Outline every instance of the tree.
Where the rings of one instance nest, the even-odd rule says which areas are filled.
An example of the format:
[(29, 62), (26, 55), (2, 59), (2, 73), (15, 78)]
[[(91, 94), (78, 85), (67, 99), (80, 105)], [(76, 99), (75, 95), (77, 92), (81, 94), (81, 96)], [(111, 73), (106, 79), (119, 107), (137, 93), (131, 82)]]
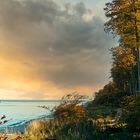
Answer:
[(132, 72), (136, 64), (136, 58), (133, 54), (131, 49), (130, 48), (114, 47), (116, 48), (112, 48), (111, 50), (113, 58), (113, 62), (112, 66), (111, 73), (113, 80), (114, 81), (116, 85), (119, 90), (125, 93), (134, 93), (135, 89), (135, 79), (134, 81), (132, 74), (133, 76)]
[(119, 90), (114, 82), (109, 82), (108, 84), (103, 87), (104, 88), (95, 93), (95, 98), (92, 103), (93, 106), (97, 106), (102, 105), (100, 106), (104, 105), (102, 106), (108, 106), (119, 107), (121, 102), (121, 100), (124, 95), (125, 94), (121, 94), (123, 93)]
[[(131, 80), (136, 81), (135, 84), (136, 90), (140, 91), (140, 78), (139, 80), (140, 72), (139, 52), (140, 40), (140, 1), (138, 0), (113, 0), (112, 2), (106, 3), (105, 14), (108, 19), (109, 19), (105, 24), (105, 31), (107, 32), (111, 32), (114, 36), (118, 36), (119, 38), (119, 46), (127, 50), (128, 48), (131, 49), (132, 54), (136, 57), (135, 59), (136, 63), (135, 67), (131, 70)], [(125, 79), (124, 80), (125, 82)]]
[(139, 0), (114, 0), (111, 2), (106, 4), (105, 13), (106, 17), (110, 19), (105, 23), (105, 31), (110, 32), (115, 35), (119, 35), (120, 39), (120, 45), (123, 46), (133, 48), (131, 47), (137, 48), (139, 37), (139, 32), (140, 12), (140, 4)]

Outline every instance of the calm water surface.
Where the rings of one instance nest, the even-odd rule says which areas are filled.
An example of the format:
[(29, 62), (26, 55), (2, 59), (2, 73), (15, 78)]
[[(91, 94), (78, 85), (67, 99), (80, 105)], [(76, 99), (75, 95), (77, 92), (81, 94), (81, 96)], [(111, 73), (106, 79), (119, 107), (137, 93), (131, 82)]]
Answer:
[(45, 115), (50, 115), (51, 112), (48, 110), (44, 109), (38, 106), (46, 106), (52, 108), (60, 103), (60, 101), (53, 101), (48, 100), (42, 101), (36, 100), (32, 101), (22, 100), (1, 100), (0, 105), (0, 117), (4, 115), (7, 117), (3, 120), (9, 120), (8, 122), (2, 125), (0, 125), (0, 129), (2, 129), (6, 127), (14, 127), (20, 125), (22, 125), (27, 122), (31, 120), (41, 118), (47, 116)]

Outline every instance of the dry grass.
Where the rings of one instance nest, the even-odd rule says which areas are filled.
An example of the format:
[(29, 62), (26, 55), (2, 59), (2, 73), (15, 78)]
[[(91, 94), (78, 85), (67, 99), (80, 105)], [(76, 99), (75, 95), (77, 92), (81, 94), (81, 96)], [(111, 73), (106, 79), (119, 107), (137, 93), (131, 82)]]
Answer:
[(0, 136), (0, 140), (22, 140), (22, 137), (18, 134), (9, 134), (1, 133)]

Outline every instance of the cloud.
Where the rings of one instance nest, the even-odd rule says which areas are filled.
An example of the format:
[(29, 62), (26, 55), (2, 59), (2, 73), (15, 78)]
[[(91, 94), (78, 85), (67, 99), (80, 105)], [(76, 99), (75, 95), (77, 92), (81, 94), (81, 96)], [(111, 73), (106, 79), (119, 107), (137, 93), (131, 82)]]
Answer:
[[(65, 3), (63, 7), (58, 5), (55, 1), (49, 0), (24, 0), (20, 1), (14, 0), (5, 0), (1, 1), (0, 10), (0, 28), (1, 32), (0, 39), (0, 63), (2, 64), (0, 67), (0, 75), (3, 80), (0, 84), (0, 88), (12, 88), (21, 89), (27, 91), (28, 88), (29, 97), (37, 96), (35, 97), (44, 98), (50, 96), (58, 96), (68, 90), (73, 90), (79, 88), (79, 90), (84, 88), (90, 91), (95, 87), (95, 88), (103, 85), (109, 76), (109, 70), (110, 66), (108, 49), (114, 45), (114, 40), (105, 34), (103, 28), (103, 20), (98, 15), (94, 15), (93, 11), (85, 6), (82, 2), (75, 4)], [(51, 91), (53, 95), (48, 95)], [(23, 96), (28, 97), (24, 93)]]
[(48, 99), (48, 97), (45, 93), (39, 92), (31, 92), (27, 93), (24, 93), (20, 96), (24, 98), (22, 99), (35, 99), (33, 100), (43, 99), (47, 97)]

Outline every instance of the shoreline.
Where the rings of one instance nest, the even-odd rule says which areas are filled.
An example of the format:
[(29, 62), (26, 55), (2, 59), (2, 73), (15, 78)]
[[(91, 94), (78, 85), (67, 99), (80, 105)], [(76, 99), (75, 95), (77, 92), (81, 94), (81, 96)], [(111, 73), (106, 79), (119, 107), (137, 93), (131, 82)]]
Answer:
[(8, 126), (5, 127), (0, 130), (0, 134), (3, 133), (8, 133), (6, 134), (10, 135), (14, 133), (18, 133), (23, 134), (26, 130), (26, 129), (33, 121), (46, 120), (52, 119), (51, 115), (47, 116), (45, 116), (41, 118), (38, 118), (30, 120), (22, 124), (18, 125), (15, 125), (14, 127), (14, 123), (12, 127), (12, 125)]

